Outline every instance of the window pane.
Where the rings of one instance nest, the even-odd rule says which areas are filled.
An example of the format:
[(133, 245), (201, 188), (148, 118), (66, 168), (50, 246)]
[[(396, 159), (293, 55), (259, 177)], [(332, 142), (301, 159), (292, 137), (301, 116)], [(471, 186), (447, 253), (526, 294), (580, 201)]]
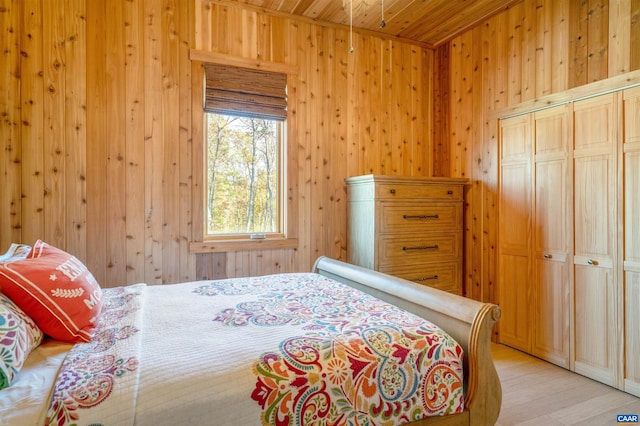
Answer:
[(283, 124), (279, 121), (264, 119), (207, 113), (207, 194), (206, 207), (207, 229), (209, 235), (231, 234), (280, 233), (280, 229), (279, 150)]

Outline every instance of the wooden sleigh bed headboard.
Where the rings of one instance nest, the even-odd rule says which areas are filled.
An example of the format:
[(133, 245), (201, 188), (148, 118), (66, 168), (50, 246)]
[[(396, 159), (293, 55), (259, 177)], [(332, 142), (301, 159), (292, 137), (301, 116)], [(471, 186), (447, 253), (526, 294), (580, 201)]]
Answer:
[(494, 425), (500, 412), (502, 396), (501, 386), (491, 354), (491, 338), (493, 326), (500, 318), (500, 309), (497, 305), (480, 302), (448, 293), (402, 279), (321, 256), (316, 261), (312, 271), (346, 284), (422, 317), (436, 324), (453, 337), (463, 348), (465, 352), (464, 374), (465, 390), (465, 410), (462, 414), (440, 417), (433, 417), (411, 424), (440, 425)]

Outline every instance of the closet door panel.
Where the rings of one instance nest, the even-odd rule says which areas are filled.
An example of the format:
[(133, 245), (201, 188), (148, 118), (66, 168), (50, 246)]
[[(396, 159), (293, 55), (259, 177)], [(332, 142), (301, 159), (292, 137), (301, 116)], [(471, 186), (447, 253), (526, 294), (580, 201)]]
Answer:
[(568, 248), (566, 224), (568, 211), (566, 204), (567, 192), (566, 160), (550, 160), (552, 161), (536, 162), (535, 215), (535, 252), (542, 254), (550, 252), (566, 255)]
[(612, 386), (621, 386), (620, 335), (618, 331), (622, 308), (620, 302), (622, 298), (616, 267), (618, 243), (617, 151), (617, 125), (615, 117), (617, 94), (610, 94), (574, 103), (574, 186), (574, 290), (575, 306), (574, 319), (575, 336), (574, 367), (575, 371)]
[(499, 260), (500, 294), (502, 316), (500, 328), (500, 342), (530, 352), (530, 332), (531, 292), (530, 288), (531, 276), (529, 249), (531, 221), (530, 191), (525, 188), (530, 188), (529, 165), (509, 165), (502, 167), (502, 176), (503, 180), (501, 202), (500, 229), (500, 253)]
[(614, 288), (610, 270), (586, 265), (577, 265), (575, 271), (576, 290), (575, 333), (575, 371), (579, 373), (609, 385), (613, 385), (614, 381), (613, 374), (615, 357), (612, 351), (615, 345), (614, 334), (610, 331), (609, 318), (615, 316), (615, 301)]
[(500, 342), (527, 352), (531, 351), (531, 265), (532, 192), (531, 139), (531, 117), (527, 115), (502, 120), (500, 124), (500, 155), (501, 163), (500, 172), (498, 272), (499, 276), (499, 297), (502, 315), (499, 327)]
[(503, 253), (516, 253), (526, 255), (530, 252), (531, 230), (531, 189), (530, 168), (529, 164), (509, 164), (502, 167), (500, 210), (500, 242)]
[(640, 397), (640, 87), (625, 91), (623, 104), (624, 114), (624, 209), (625, 224), (624, 239), (625, 309), (625, 358), (626, 362), (624, 386), (626, 391)]
[(592, 150), (604, 150), (609, 154), (612, 143), (615, 139), (614, 104), (614, 94), (601, 96), (578, 102), (574, 104), (574, 150), (588, 153)]
[(508, 291), (501, 291), (500, 307), (502, 313), (500, 323), (500, 342), (530, 353), (530, 305), (531, 298), (529, 272), (529, 260), (528, 256), (510, 255), (501, 255), (499, 262), (499, 270), (502, 288), (508, 287)]
[(616, 201), (615, 192), (615, 174), (612, 168), (611, 155), (600, 155), (596, 156), (576, 158), (574, 167), (575, 181), (574, 185), (576, 218), (575, 223), (575, 252), (576, 258), (581, 258), (585, 261), (590, 259), (598, 262), (601, 266), (612, 265), (614, 245), (613, 236), (615, 232), (614, 211)]
[(566, 161), (562, 160), (536, 162), (536, 185), (534, 238), (535, 242), (534, 303), (532, 351), (534, 355), (569, 369), (570, 321), (570, 291), (567, 232), (567, 196)]
[(535, 283), (534, 287), (536, 295), (536, 314), (534, 314), (532, 351), (534, 355), (565, 368), (569, 368), (570, 323), (569, 298), (568, 272), (566, 263), (560, 260), (556, 261), (544, 259), (536, 259)]
[(534, 113), (535, 150), (536, 160), (542, 159), (547, 155), (563, 158), (567, 156), (568, 142), (568, 122), (567, 113), (568, 109), (567, 105), (564, 105), (547, 109)]
[(500, 136), (500, 157), (502, 163), (513, 162), (517, 161), (526, 162), (530, 162), (531, 150), (530, 119), (529, 115), (524, 115), (502, 120), (501, 119)]
[(532, 212), (531, 193), (532, 184), (531, 177), (531, 141), (530, 120), (529, 116), (520, 116), (501, 121), (500, 146), (501, 170), (500, 168), (499, 243), (501, 252), (527, 255), (530, 251)]
[(533, 276), (534, 308), (532, 324), (532, 353), (541, 358), (566, 368), (570, 366), (571, 295), (570, 230), (572, 226), (571, 191), (572, 179), (569, 160), (570, 140), (568, 106), (563, 105), (534, 113), (534, 220), (533, 231), (535, 268)]

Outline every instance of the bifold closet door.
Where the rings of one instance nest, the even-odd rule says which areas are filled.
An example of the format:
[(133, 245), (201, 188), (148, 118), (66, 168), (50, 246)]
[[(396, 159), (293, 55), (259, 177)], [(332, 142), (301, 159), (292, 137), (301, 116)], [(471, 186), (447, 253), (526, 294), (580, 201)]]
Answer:
[(571, 141), (569, 105), (562, 105), (557, 107), (539, 111), (533, 114), (534, 152), (534, 200), (535, 208), (533, 232), (534, 242), (533, 264), (534, 268), (533, 279), (532, 354), (565, 368), (570, 368), (571, 290), (571, 230), (572, 226), (571, 187), (572, 179), (570, 159)]
[(532, 185), (531, 158), (532, 154), (531, 129), (531, 115), (523, 115), (500, 121), (500, 143), (499, 250), (498, 260), (499, 288), (499, 297), (502, 314), (499, 326), (500, 342), (527, 352), (531, 352), (531, 311), (532, 307), (530, 250), (531, 244), (532, 202)]
[(624, 235), (625, 241), (624, 248), (625, 302), (625, 358), (626, 362), (624, 387), (626, 391), (640, 397), (640, 87), (624, 91), (624, 101), (623, 105), (624, 113), (624, 204), (625, 228)]
[(617, 221), (617, 137), (616, 104), (617, 94), (609, 94), (577, 102), (573, 105), (574, 161), (574, 267), (575, 326), (573, 369), (579, 373), (612, 386), (618, 386), (620, 363), (619, 338), (617, 331), (621, 309), (616, 267), (617, 236), (618, 232)]

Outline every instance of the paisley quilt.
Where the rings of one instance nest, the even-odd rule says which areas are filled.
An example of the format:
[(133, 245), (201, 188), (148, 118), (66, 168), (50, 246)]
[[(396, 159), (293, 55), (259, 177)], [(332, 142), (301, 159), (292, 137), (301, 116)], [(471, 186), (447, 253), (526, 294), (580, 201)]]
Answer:
[(132, 424), (353, 425), (399, 425), (430, 416), (457, 413), (463, 411), (462, 349), (455, 341), (436, 326), (416, 316), (328, 278), (315, 274), (282, 274), (269, 276), (155, 286), (141, 285), (106, 291), (106, 305), (96, 339), (92, 342), (76, 345), (68, 355), (57, 380), (47, 415), (47, 424)]
[[(137, 389), (140, 345), (141, 311), (145, 284), (105, 290), (103, 310), (92, 342), (75, 344), (65, 358), (54, 387), (51, 402), (47, 411), (45, 425), (88, 424), (128, 424), (135, 414), (135, 394)], [(107, 399), (110, 404), (103, 404)]]

